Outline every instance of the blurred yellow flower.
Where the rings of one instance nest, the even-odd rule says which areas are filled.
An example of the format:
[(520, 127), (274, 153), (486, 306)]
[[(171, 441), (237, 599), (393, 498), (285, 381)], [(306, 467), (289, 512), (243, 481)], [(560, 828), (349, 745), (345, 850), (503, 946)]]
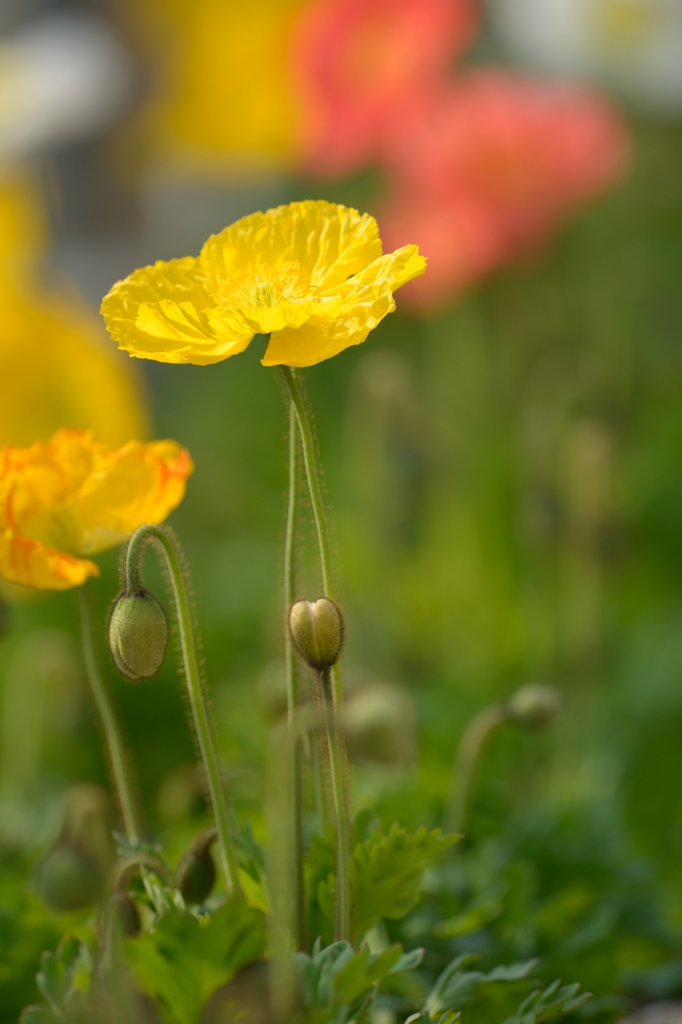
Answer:
[(288, 43), (292, 25), (305, 0), (260, 0), (254, 3), (228, 3), (217, 0), (127, 0), (128, 14), (148, 52), (157, 54), (158, 90), (147, 112), (146, 136), (156, 147), (188, 160), (216, 165), (245, 161), (266, 164), (288, 162), (292, 154), (294, 135), (294, 108), (287, 76)]
[(392, 292), (424, 271), (426, 262), (413, 244), (384, 255), (376, 221), (369, 215), (329, 202), (308, 200), (247, 216), (206, 241), (199, 256), (161, 262), (137, 270), (126, 279), (115, 284), (102, 303), (101, 311), (111, 336), (133, 356), (166, 362), (204, 365), (221, 361), (244, 350), (256, 333), (271, 334), (263, 365), (309, 366), (330, 358), (348, 347), (362, 342), (382, 318), (396, 308)]
[(35, 275), (45, 247), (46, 224), (38, 190), (30, 175), (20, 170), (0, 172), (0, 444), (27, 445), (40, 438), (47, 438), (60, 427), (91, 428), (101, 441), (116, 447), (133, 437), (142, 438), (148, 436), (148, 421), (140, 377), (130, 362), (112, 351), (97, 320), (76, 296), (61, 297), (36, 285)]
[(86, 557), (117, 545), (143, 524), (161, 522), (182, 500), (193, 465), (188, 451), (170, 439), (145, 444), (134, 440), (115, 451), (93, 439), (92, 431), (59, 430), (49, 442), (38, 442), (28, 448), (4, 448), (0, 454), (0, 575), (11, 582), (43, 589), (65, 590), (79, 585), (100, 570)]
[(143, 438), (148, 435), (148, 423), (140, 380), (137, 375), (106, 346), (98, 324), (80, 302), (18, 289), (0, 280), (0, 444), (24, 445), (49, 436), (61, 426), (90, 429), (104, 442), (116, 446), (132, 437)]

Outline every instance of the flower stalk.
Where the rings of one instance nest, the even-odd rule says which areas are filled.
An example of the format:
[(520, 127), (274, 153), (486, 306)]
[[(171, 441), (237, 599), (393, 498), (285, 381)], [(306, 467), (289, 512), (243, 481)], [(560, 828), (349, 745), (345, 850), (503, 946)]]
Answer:
[(90, 589), (87, 583), (77, 589), (81, 625), (83, 652), (87, 677), (100, 718), (105, 735), (113, 779), (122, 816), (126, 838), (132, 848), (140, 843), (140, 829), (134, 797), (134, 792), (129, 765), (120, 728), (101, 670), (95, 647)]
[[(331, 711), (325, 711), (334, 807), (337, 829), (337, 904), (336, 911), (337, 939), (350, 940), (351, 897), (349, 868), (350, 860), (350, 809), (347, 776), (347, 760), (344, 741), (338, 722), (343, 696), (340, 668), (337, 660), (327, 672), (326, 692), (323, 684), (323, 701), (331, 704)], [(297, 421), (309, 494), (317, 536), (324, 594), (333, 601), (335, 592), (331, 547), (312, 426), (298, 376), (289, 366), (282, 366), (281, 371)]]
[(293, 403), (289, 405), (289, 486), (284, 563), (284, 597), (286, 610), (284, 628), (288, 734), (291, 747), (288, 762), (290, 774), (291, 808), (291, 854), (293, 870), (293, 916), (295, 949), (305, 949), (304, 858), (301, 738), (295, 725), (300, 699), (297, 659), (288, 623), (288, 611), (296, 596), (296, 541), (299, 506), (299, 461), (298, 457), (299, 435), (297, 419)]
[(204, 768), (217, 830), (220, 854), (228, 896), (240, 889), (238, 866), (229, 831), (227, 803), (225, 799), (207, 703), (200, 672), (190, 604), (176, 541), (169, 532), (155, 525), (145, 525), (136, 531), (128, 545), (125, 567), (127, 593), (135, 593), (141, 589), (141, 559), (146, 545), (151, 542), (163, 557), (168, 570), (177, 617), (184, 672), (196, 735)]
[(481, 710), (468, 724), (459, 743), (454, 761), (450, 795), (444, 821), (444, 829), (449, 832), (461, 832), (464, 823), (478, 764), (484, 748), (494, 732), (508, 720), (508, 713), (504, 704), (493, 704)]

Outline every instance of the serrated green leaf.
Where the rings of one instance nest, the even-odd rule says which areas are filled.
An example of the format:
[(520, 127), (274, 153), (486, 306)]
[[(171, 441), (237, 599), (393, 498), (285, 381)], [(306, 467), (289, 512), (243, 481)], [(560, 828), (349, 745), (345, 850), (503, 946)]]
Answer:
[[(370, 929), (384, 918), (399, 919), (409, 912), (419, 901), (421, 880), (424, 869), (432, 859), (459, 840), (457, 835), (442, 835), (438, 829), (429, 832), (423, 828), (412, 834), (395, 822), (387, 834), (377, 831), (355, 847), (351, 859), (351, 879), (353, 942), (358, 945)], [(335, 867), (335, 845), (333, 831), (329, 830), (324, 836), (314, 836), (308, 853), (306, 868), (308, 900), (308, 920), (310, 935), (322, 936), (324, 943), (331, 942), (335, 913), (336, 882)]]
[(324, 948), (317, 942), (311, 955), (300, 953), (296, 955), (297, 970), (302, 982), (304, 1000), (307, 1006), (326, 1011), (336, 1021), (359, 1020), (375, 985), (389, 975), (414, 969), (421, 962), (423, 951), (419, 949), (403, 955), (401, 945), (393, 945), (379, 954), (371, 954), (367, 946), (355, 951), (348, 942), (338, 942)]
[(360, 941), (368, 930), (384, 918), (399, 919), (409, 912), (419, 901), (421, 877), (426, 866), (432, 859), (457, 841), (457, 835), (443, 836), (438, 829), (428, 832), (424, 827), (412, 834), (395, 822), (386, 835), (377, 831), (367, 840), (357, 845), (351, 858), (352, 910), (353, 932), (356, 941)]
[(446, 967), (437, 980), (426, 1001), (425, 1008), (433, 1015), (449, 1009), (459, 1009), (473, 998), (474, 992), (478, 985), (516, 982), (527, 978), (537, 963), (537, 959), (510, 965), (500, 965), (487, 974), (479, 971), (469, 971), (465, 968), (477, 959), (474, 954), (463, 954)]
[(560, 980), (556, 980), (543, 991), (537, 990), (529, 995), (520, 1005), (516, 1013), (507, 1019), (503, 1024), (541, 1024), (545, 1021), (571, 1013), (581, 1006), (591, 998), (591, 993), (579, 993), (580, 986), (577, 982), (560, 988)]
[(228, 981), (239, 968), (261, 957), (265, 947), (265, 917), (262, 912), (247, 905), (241, 896), (235, 896), (208, 919), (200, 921), (192, 915), (174, 909), (160, 918), (154, 931), (124, 942), (125, 958), (143, 991), (158, 1001), (167, 1013), (168, 1019), (179, 1024), (195, 1024), (201, 1009), (207, 999), (218, 986)]

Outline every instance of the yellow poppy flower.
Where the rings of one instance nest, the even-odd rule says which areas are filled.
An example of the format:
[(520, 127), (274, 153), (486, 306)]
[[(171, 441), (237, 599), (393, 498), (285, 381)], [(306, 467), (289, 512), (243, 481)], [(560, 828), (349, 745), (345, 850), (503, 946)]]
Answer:
[(395, 309), (393, 291), (424, 272), (426, 261), (413, 244), (384, 255), (376, 221), (372, 216), (329, 202), (308, 200), (247, 216), (206, 241), (199, 257), (187, 257), (142, 268), (114, 286), (102, 302), (101, 311), (111, 336), (133, 356), (166, 362), (204, 365), (221, 361), (244, 350), (257, 332), (272, 335), (262, 364), (303, 367), (315, 364), (363, 341), (383, 317)]
[(93, 439), (92, 432), (66, 429), (58, 431), (49, 442), (39, 442), (26, 449), (5, 447), (0, 454), (0, 575), (6, 580), (40, 589), (70, 589), (99, 573), (98, 567), (86, 557), (120, 544), (142, 524), (161, 522), (182, 500), (193, 465), (188, 451), (170, 439), (145, 444), (134, 440), (114, 451)]

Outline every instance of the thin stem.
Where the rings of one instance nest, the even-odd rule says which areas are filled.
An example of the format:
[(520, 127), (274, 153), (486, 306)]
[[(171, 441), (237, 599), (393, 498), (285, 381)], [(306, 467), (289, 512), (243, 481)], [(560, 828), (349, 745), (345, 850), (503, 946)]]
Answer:
[(331, 693), (331, 682), (329, 670), (320, 674), (320, 686), (328, 746), (331, 785), (337, 838), (337, 890), (335, 931), (337, 940), (351, 941), (351, 914), (350, 863), (348, 852), (350, 843), (349, 824), (346, 803), (345, 782), (343, 766), (337, 741), (337, 727), (335, 711)]
[(303, 855), (303, 814), (301, 740), (294, 728), (300, 698), (297, 659), (288, 623), (289, 610), (296, 598), (296, 539), (299, 502), (298, 427), (294, 406), (290, 403), (289, 416), (289, 488), (284, 563), (285, 618), (284, 623), (288, 731), (291, 748), (289, 759), (291, 799), (291, 840), (292, 850), (295, 944), (298, 950), (305, 948), (305, 921)]
[(130, 846), (137, 846), (140, 841), (140, 830), (133, 793), (134, 792), (122, 736), (113, 706), (104, 680), (102, 676), (95, 646), (90, 588), (87, 583), (78, 588), (78, 600), (81, 623), (83, 650), (86, 672), (105, 735), (114, 783), (123, 820), (126, 838)]
[(169, 572), (177, 616), (185, 676), (196, 733), (204, 768), (218, 834), (218, 841), (228, 896), (240, 890), (237, 861), (229, 834), (228, 811), (222, 786), (216, 750), (204, 691), (202, 685), (189, 600), (176, 544), (169, 534), (157, 526), (147, 525), (137, 530), (129, 543), (126, 560), (126, 577), (128, 590), (134, 590), (139, 586), (141, 558), (144, 547), (150, 540), (162, 552)]
[(445, 827), (450, 831), (461, 832), (464, 825), (466, 813), (470, 799), (476, 771), (482, 752), (491, 735), (507, 720), (507, 713), (503, 704), (495, 704), (481, 710), (468, 724), (459, 743), (455, 758), (449, 799), (444, 820)]
[[(329, 687), (334, 713), (331, 720), (333, 726), (332, 733), (328, 733), (330, 762), (336, 765), (336, 783), (332, 782), (335, 803), (339, 797), (338, 813), (344, 824), (337, 829), (338, 863), (344, 867), (338, 873), (337, 896), (337, 924), (346, 926), (339, 937), (350, 940), (350, 890), (348, 885), (342, 885), (341, 879), (348, 880), (350, 852), (350, 806), (347, 781), (347, 760), (344, 740), (338, 724), (339, 715), (343, 699), (340, 665), (336, 663), (332, 668), (329, 679)], [(282, 366), (281, 370), (298, 423), (309, 494), (317, 533), (323, 584), (325, 596), (334, 599), (334, 585), (331, 548), (312, 427), (298, 376), (290, 367)]]

